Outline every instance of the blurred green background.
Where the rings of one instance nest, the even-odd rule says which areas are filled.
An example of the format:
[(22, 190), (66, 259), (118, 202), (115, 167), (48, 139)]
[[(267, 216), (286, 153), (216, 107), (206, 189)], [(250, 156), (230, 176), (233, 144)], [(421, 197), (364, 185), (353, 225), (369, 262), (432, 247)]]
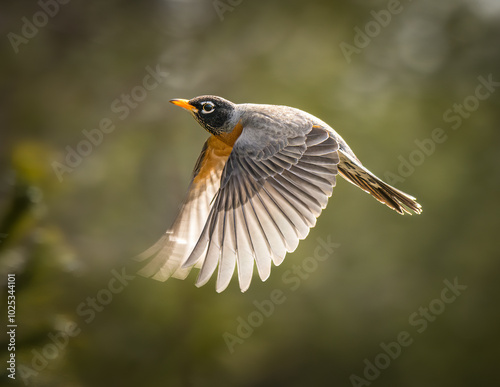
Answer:
[[(16, 273), (17, 371), (15, 383), (9, 380), (4, 366), (0, 372), (6, 384), (41, 386), (308, 386), (312, 385), (435, 386), (499, 385), (500, 311), (499, 259), (500, 135), (500, 5), (496, 0), (388, 1), (285, 1), (193, 0), (73, 2), (3, 2), (1, 15), (0, 170), (0, 237), (1, 305), (5, 305), (7, 273)], [(195, 161), (207, 135), (185, 111), (166, 103), (170, 98), (189, 98), (204, 94), (217, 94), (233, 101), (290, 105), (307, 111), (326, 121), (342, 135), (369, 169), (420, 200), (423, 215), (401, 217), (341, 178), (316, 227), (264, 284), (256, 277), (247, 293), (241, 294), (234, 278), (226, 292), (216, 295), (213, 280), (203, 288), (195, 288), (196, 270), (184, 281), (172, 279), (164, 283), (142, 278), (115, 280), (117, 272), (132, 277), (138, 268), (129, 259), (155, 242), (171, 224), (183, 198)], [(115, 126), (89, 149), (81, 143), (105, 119)], [(401, 332), (409, 332), (411, 343), (390, 359), (382, 347), (396, 341)], [(447, 304), (441, 297), (446, 280), (455, 281), (468, 287)], [(328, 258), (321, 262), (313, 254), (319, 238), (339, 244)], [(63, 171), (70, 148), (87, 154)], [(447, 138), (432, 147), (427, 140), (440, 127)], [(159, 70), (155, 83), (149, 78), (149, 90), (141, 89), (148, 72)], [(2, 365), (7, 359), (7, 336), (1, 335)], [(274, 289), (282, 293), (279, 304), (267, 304)], [(292, 272), (295, 265), (310, 271), (300, 278)], [(268, 306), (268, 316), (261, 315), (256, 304)], [(229, 347), (223, 337), (240, 337)], [(255, 325), (252, 333), (241, 321)], [(427, 143), (426, 155), (418, 146)]]

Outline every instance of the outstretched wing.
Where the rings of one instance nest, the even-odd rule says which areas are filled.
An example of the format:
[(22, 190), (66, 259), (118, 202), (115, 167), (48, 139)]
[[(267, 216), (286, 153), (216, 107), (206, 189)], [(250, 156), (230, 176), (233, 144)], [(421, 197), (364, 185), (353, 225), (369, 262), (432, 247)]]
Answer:
[[(226, 163), (220, 181), (220, 187), (198, 241), (189, 257), (182, 267), (189, 268), (196, 264), (202, 265), (196, 286), (205, 285), (218, 266), (216, 290), (220, 292), (227, 287), (237, 266), (241, 291), (247, 290), (251, 281), (255, 261), (260, 278), (264, 281), (269, 276), (272, 262), (279, 266), (287, 253), (295, 250), (300, 240), (305, 238), (321, 212), (325, 207), (335, 185), (339, 160), (337, 143), (323, 127), (311, 125), (301, 133), (287, 138), (263, 134), (258, 142), (254, 141), (255, 132), (246, 128), (236, 142)], [(267, 144), (259, 148), (256, 143)]]
[(181, 268), (182, 264), (186, 261), (195, 246), (206, 223), (215, 195), (219, 189), (221, 175), (225, 164), (232, 149), (214, 137), (210, 137), (205, 143), (194, 169), (193, 176), (188, 192), (180, 211), (171, 228), (151, 247), (136, 258), (139, 262), (152, 258), (139, 272), (140, 275), (162, 281), (166, 280), (172, 276), (183, 280), (192, 268)]

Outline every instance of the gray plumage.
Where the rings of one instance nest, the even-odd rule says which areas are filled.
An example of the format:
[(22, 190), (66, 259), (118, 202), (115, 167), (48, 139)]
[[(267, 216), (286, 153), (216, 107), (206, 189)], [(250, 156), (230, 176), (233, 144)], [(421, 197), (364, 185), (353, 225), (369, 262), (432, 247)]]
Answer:
[[(204, 128), (225, 142), (235, 126), (240, 125), (241, 133), (227, 153), (216, 149), (210, 139), (206, 143), (195, 167), (193, 179), (183, 206), (173, 225), (157, 243), (138, 257), (139, 261), (150, 260), (139, 274), (163, 281), (170, 277), (185, 278), (193, 266), (201, 268), (196, 285), (203, 286), (217, 270), (216, 290), (220, 292), (226, 289), (236, 269), (241, 290), (246, 291), (251, 284), (254, 262), (259, 276), (264, 281), (270, 276), (271, 264), (280, 265), (287, 252), (295, 251), (300, 240), (305, 238), (326, 205), (335, 185), (337, 173), (399, 213), (421, 212), (421, 207), (414, 198), (386, 184), (366, 169), (341, 137), (323, 121), (301, 110), (284, 106), (246, 104), (236, 105), (219, 97), (203, 96), (189, 101), (181, 100)], [(205, 112), (207, 100), (218, 110), (216, 118)]]

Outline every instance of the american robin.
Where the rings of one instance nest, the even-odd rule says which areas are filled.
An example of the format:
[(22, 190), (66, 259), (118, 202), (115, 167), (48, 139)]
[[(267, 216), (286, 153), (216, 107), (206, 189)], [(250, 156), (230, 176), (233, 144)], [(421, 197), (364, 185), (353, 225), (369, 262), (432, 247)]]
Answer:
[(400, 214), (413, 212), (421, 214), (421, 207), (415, 198), (387, 184), (366, 169), (343, 139), (328, 124), (308, 113), (292, 107), (257, 104), (236, 104), (217, 96), (205, 95), (188, 100), (174, 98), (170, 102), (189, 111), (199, 124), (211, 134), (205, 143), (196, 164), (186, 198), (179, 213), (172, 226), (153, 246), (136, 258), (141, 261), (149, 259), (148, 263), (139, 271), (141, 275), (162, 281), (172, 277), (184, 279), (193, 266), (201, 268), (196, 284), (201, 287), (208, 281), (218, 266), (216, 289), (219, 293), (228, 286), (236, 266), (241, 291), (246, 291), (250, 286), (255, 261), (259, 276), (264, 281), (270, 276), (271, 262), (279, 266), (287, 252), (293, 252), (315, 224), (317, 218), (325, 207), (335, 185), (337, 173)]

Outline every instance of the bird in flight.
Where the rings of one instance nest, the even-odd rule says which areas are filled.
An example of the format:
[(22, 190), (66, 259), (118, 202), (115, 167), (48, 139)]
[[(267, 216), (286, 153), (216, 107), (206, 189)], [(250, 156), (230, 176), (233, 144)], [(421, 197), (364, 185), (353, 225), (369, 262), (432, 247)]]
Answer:
[(217, 269), (216, 291), (221, 292), (227, 287), (236, 268), (241, 292), (246, 291), (250, 285), (255, 265), (262, 281), (269, 277), (272, 263), (280, 265), (287, 252), (293, 252), (314, 226), (321, 212), (326, 206), (339, 175), (400, 214), (423, 211), (415, 198), (387, 184), (366, 169), (340, 135), (324, 122), (308, 113), (292, 107), (260, 104), (235, 104), (218, 96), (206, 95), (187, 100), (174, 98), (170, 102), (189, 111), (198, 123), (210, 134), (195, 165), (188, 192), (180, 211), (171, 228), (151, 247), (135, 259), (147, 262), (138, 274), (164, 282), (170, 277), (184, 279), (193, 267), (200, 268), (196, 286), (205, 285)]

